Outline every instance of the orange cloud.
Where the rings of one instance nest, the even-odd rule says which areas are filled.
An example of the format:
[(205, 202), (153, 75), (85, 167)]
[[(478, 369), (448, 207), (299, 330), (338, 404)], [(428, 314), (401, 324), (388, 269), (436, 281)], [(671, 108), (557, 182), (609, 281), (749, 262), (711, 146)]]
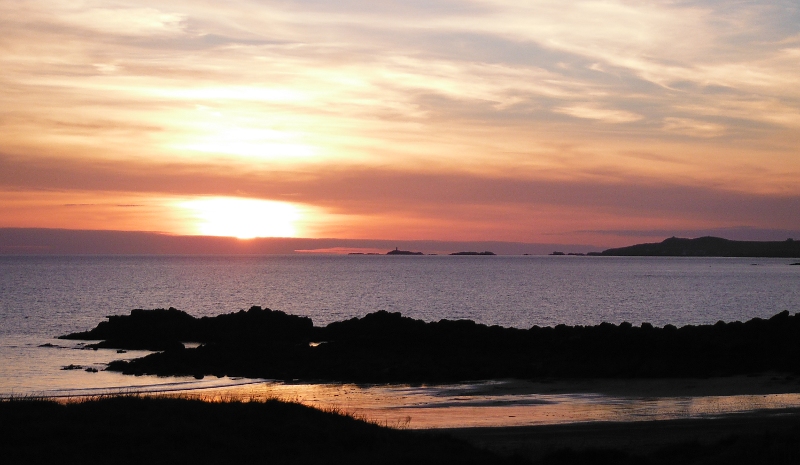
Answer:
[[(309, 236), (535, 240), (586, 237), (583, 231), (727, 227), (796, 228), (797, 199), (800, 194), (799, 122), (800, 108), (796, 72), (800, 33), (795, 11), (779, 3), (768, 8), (753, 4), (600, 1), (582, 2), (480, 0), (468, 3), (292, 2), (122, 1), (116, 3), (27, 0), (24, 5), (0, 4), (0, 89), (0, 211), (3, 225), (115, 229), (198, 233), (201, 213), (175, 204), (222, 197), (293, 205), (305, 212), (283, 229), (257, 233)], [(237, 231), (216, 229), (216, 234), (249, 235), (241, 223)]]

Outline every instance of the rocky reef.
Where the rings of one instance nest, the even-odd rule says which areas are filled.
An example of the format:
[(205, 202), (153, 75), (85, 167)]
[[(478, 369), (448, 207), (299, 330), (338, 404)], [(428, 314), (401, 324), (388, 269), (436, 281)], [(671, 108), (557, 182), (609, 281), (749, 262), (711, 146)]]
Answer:
[[(468, 320), (425, 322), (382, 311), (316, 328), (308, 318), (254, 306), (250, 310), (199, 319), (175, 309), (135, 310), (129, 315), (110, 317), (91, 331), (61, 336), (70, 339), (103, 339), (98, 347), (160, 350), (137, 360), (111, 362), (108, 369), (130, 374), (243, 376), (275, 379), (381, 383), (448, 382), (502, 378), (537, 379), (552, 377), (644, 378), (726, 376), (769, 372), (800, 373), (800, 315), (785, 311), (767, 319), (754, 318), (748, 321), (682, 327), (601, 323), (594, 326), (533, 327), (528, 330), (478, 324)], [(201, 342), (198, 348), (186, 349), (181, 342)]]

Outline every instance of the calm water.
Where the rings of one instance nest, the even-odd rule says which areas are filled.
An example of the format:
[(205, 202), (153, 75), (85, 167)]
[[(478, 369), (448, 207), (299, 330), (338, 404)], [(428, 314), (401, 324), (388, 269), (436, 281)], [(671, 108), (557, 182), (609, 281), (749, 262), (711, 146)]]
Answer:
[[(767, 317), (784, 310), (800, 312), (800, 266), (788, 266), (797, 260), (783, 259), (568, 257), (517, 256), (471, 257), (432, 256), (412, 257), (363, 256), (215, 256), (211, 257), (145, 256), (7, 257), (0, 257), (0, 393), (60, 395), (95, 392), (99, 389), (129, 389), (162, 390), (238, 385), (251, 380), (203, 380), (125, 376), (104, 372), (66, 371), (59, 368), (71, 364), (101, 369), (109, 360), (143, 355), (139, 352), (120, 354), (110, 350), (88, 351), (75, 342), (52, 340), (57, 335), (91, 328), (110, 314), (126, 314), (133, 308), (175, 307), (197, 316), (231, 312), (257, 305), (311, 317), (317, 326), (383, 309), (429, 321), (466, 318), (482, 323), (525, 328), (535, 325), (618, 323), (699, 324)], [(48, 341), (60, 347), (38, 347)]]
[(354, 256), (170, 257), (89, 256), (85, 257), (0, 257), (0, 334), (55, 335), (93, 327), (107, 314), (126, 314), (133, 308), (175, 307), (198, 316), (230, 312), (256, 305), (312, 317), (317, 326), (378, 310), (398, 311), (409, 316), (426, 320), (469, 318), (482, 323), (526, 328), (535, 325), (618, 323), (695, 324), (768, 317), (783, 310), (800, 311), (800, 267), (788, 266), (792, 259), (739, 259), (575, 257), (468, 257), (434, 256), (412, 257)]

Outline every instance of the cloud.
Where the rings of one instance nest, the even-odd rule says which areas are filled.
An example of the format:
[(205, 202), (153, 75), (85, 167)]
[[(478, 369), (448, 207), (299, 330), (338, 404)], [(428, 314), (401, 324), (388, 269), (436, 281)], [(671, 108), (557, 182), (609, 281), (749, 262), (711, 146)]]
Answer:
[(606, 230), (584, 231), (578, 232), (594, 235), (607, 235), (611, 236), (655, 238), (678, 237), (693, 238), (709, 236), (720, 237), (732, 240), (751, 241), (781, 241), (791, 238), (800, 237), (800, 230), (778, 229), (762, 229), (744, 226), (736, 227), (701, 229), (683, 229), (679, 228), (673, 229), (631, 230)]
[(664, 125), (663, 127), (665, 131), (694, 137), (701, 137), (706, 138), (722, 136), (725, 132), (725, 128), (723, 125), (690, 119), (682, 118), (669, 117), (664, 119)]
[[(600, 178), (566, 179), (533, 178), (448, 172), (438, 173), (404, 172), (387, 167), (382, 169), (327, 166), (318, 171), (245, 173), (208, 167), (174, 165), (162, 170), (146, 165), (124, 167), (121, 163), (50, 166), (50, 173), (35, 166), (27, 176), (21, 167), (0, 163), (0, 183), (6, 187), (1, 203), (20, 206), (23, 198), (36, 199), (28, 211), (46, 212), (63, 203), (97, 204), (100, 197), (108, 206), (84, 207), (80, 212), (36, 214), (38, 223), (25, 225), (42, 227), (54, 218), (91, 221), (98, 225), (107, 219), (129, 215), (124, 224), (130, 225), (147, 218), (147, 229), (190, 233), (169, 205), (210, 196), (221, 196), (289, 202), (315, 214), (305, 217), (297, 227), (310, 237), (384, 237), (391, 233), (395, 237), (419, 239), (435, 237), (445, 231), (461, 240), (480, 240), (487, 237), (517, 241), (541, 241), (553, 234), (586, 243), (585, 234), (573, 231), (709, 228), (730, 225), (770, 226), (786, 229), (800, 229), (795, 213), (800, 207), (800, 193), (763, 194), (717, 188), (709, 185), (667, 183), (651, 178), (622, 182)], [(112, 205), (141, 204), (135, 215), (124, 213), (131, 208), (112, 208)], [(9, 222), (20, 216), (6, 212), (4, 216)], [(10, 195), (12, 184), (20, 194)]]
[(119, 35), (142, 36), (157, 34), (174, 34), (183, 32), (184, 15), (166, 13), (154, 8), (93, 8), (66, 13), (59, 15), (59, 20), (71, 25), (97, 31), (101, 33)]
[[(800, 20), (793, 1), (768, 3), (581, 1), (572, 2), (499, 0), (402, 2), (236, 1), (223, 3), (200, 0), (81, 2), (27, 0), (0, 4), (0, 84), (4, 93), (0, 105), (0, 184), (4, 190), (81, 192), (93, 203), (92, 191), (164, 196), (224, 195), (296, 201), (328, 208), (324, 228), (358, 223), (366, 232), (383, 207), (392, 213), (380, 218), (388, 224), (401, 212), (408, 232), (437, 235), (473, 227), (474, 234), (503, 234), (503, 228), (556, 231), (598, 230), (613, 222), (649, 222), (695, 223), (711, 217), (721, 225), (787, 222), (779, 216), (799, 193), (800, 160), (797, 156), (800, 92), (796, 83)], [(509, 226), (513, 218), (560, 218), (541, 227), (532, 220)], [(470, 211), (493, 218), (497, 225), (471, 217)], [(575, 226), (578, 216), (595, 226)]]
[(591, 105), (574, 105), (567, 107), (562, 107), (554, 109), (555, 112), (569, 115), (578, 118), (591, 119), (613, 124), (626, 123), (641, 120), (642, 116), (628, 111), (608, 109), (599, 108)]

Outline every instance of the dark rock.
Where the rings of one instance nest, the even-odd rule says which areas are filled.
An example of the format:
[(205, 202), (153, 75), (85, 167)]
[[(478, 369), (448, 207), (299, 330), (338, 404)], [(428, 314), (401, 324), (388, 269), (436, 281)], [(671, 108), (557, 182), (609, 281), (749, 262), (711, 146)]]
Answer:
[[(800, 316), (782, 312), (767, 320), (755, 318), (744, 323), (738, 322), (678, 327), (669, 325), (659, 328), (647, 323), (636, 326), (626, 322), (617, 325), (534, 327), (527, 330), (483, 325), (467, 320), (427, 322), (384, 311), (315, 328), (309, 319), (255, 308), (248, 311), (195, 320), (195, 336), (204, 343), (195, 349), (174, 348), (133, 360), (112, 362), (107, 369), (132, 374), (241, 376), (267, 378), (379, 383), (390, 382), (446, 382), (506, 378), (529, 379), (545, 377), (684, 377), (722, 376), (771, 371), (800, 374)], [(148, 334), (136, 336), (148, 340)]]
[(100, 343), (88, 345), (87, 349), (110, 348), (161, 351), (180, 350), (184, 348), (182, 341), (206, 343), (230, 340), (245, 344), (256, 343), (262, 339), (281, 340), (291, 340), (307, 338), (313, 329), (313, 324), (309, 318), (290, 315), (281, 312), (254, 306), (248, 310), (212, 317), (196, 318), (175, 308), (150, 310), (135, 309), (128, 315), (108, 316), (108, 321), (102, 322), (90, 331), (75, 333), (58, 337), (62, 339), (95, 340), (102, 339)]

